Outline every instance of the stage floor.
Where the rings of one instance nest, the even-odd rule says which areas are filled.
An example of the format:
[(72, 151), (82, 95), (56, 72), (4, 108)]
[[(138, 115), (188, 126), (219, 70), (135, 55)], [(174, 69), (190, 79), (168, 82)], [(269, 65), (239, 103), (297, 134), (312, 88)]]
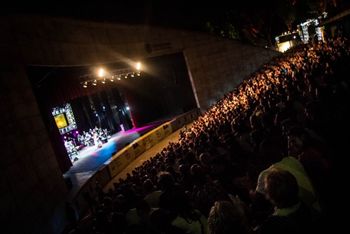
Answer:
[(142, 135), (158, 126), (164, 122), (164, 121), (151, 124), (138, 128), (131, 129), (126, 131), (121, 131), (111, 136), (107, 143), (104, 144), (99, 148), (95, 146), (86, 147), (79, 152), (77, 161), (73, 163), (73, 165), (67, 173), (74, 173), (85, 172), (93, 170), (95, 171), (106, 161), (114, 154), (128, 144), (132, 142)]
[(65, 178), (69, 178), (73, 186), (72, 191), (70, 191), (72, 197), (86, 181), (108, 160), (117, 152), (141, 136), (162, 124), (168, 120), (161, 120), (142, 127), (138, 128), (131, 129), (123, 132), (119, 132), (111, 136), (107, 143), (105, 143), (100, 149), (96, 146), (87, 147), (80, 151), (78, 157), (80, 159), (73, 163), (73, 166), (63, 175)]

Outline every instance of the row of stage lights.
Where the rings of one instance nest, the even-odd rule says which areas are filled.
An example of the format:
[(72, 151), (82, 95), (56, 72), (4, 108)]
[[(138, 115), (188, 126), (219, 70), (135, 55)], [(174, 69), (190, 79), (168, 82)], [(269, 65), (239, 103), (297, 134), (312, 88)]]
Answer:
[(97, 79), (96, 77), (92, 79), (81, 82), (83, 88), (87, 88), (92, 86), (96, 86), (100, 83), (104, 85), (104, 84), (108, 83), (106, 82), (112, 83), (116, 80), (117, 81), (121, 81), (119, 80), (137, 77), (141, 77), (141, 64), (142, 63), (138, 62), (135, 65), (135, 70), (127, 69), (122, 69), (109, 73), (106, 72), (103, 68), (99, 68), (97, 72)]
[(108, 82), (121, 81), (119, 80), (125, 79), (137, 77), (141, 77), (141, 72), (134, 72), (132, 73), (131, 73), (123, 75), (113, 75), (109, 77), (106, 77), (102, 79), (98, 79), (90, 80), (82, 82), (82, 84), (83, 88), (87, 88), (90, 86), (97, 86), (100, 82), (101, 84), (105, 84)]

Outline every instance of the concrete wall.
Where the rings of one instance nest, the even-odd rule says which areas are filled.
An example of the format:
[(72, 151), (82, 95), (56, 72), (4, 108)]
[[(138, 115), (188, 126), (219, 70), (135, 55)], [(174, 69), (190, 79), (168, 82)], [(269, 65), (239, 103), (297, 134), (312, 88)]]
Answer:
[(60, 220), (52, 220), (55, 207), (65, 199), (66, 191), (63, 178), (56, 161), (54, 153), (41, 117), (25, 70), (27, 65), (41, 65), (66, 66), (88, 64), (95, 65), (99, 63), (119, 61), (125, 59), (141, 60), (146, 57), (151, 57), (178, 52), (184, 52), (188, 68), (199, 107), (205, 109), (213, 102), (240, 82), (242, 78), (254, 71), (257, 67), (270, 59), (276, 52), (242, 44), (238, 42), (225, 40), (201, 33), (144, 26), (135, 26), (77, 21), (66, 19), (60, 19), (37, 17), (18, 17), (0, 18), (0, 118), (1, 128), (0, 141), (2, 154), (0, 161), (0, 177), (1, 185), (0, 212), (2, 223), (12, 227), (13, 232), (17, 232), (25, 227), (26, 233), (52, 233), (52, 222), (56, 227), (60, 227)]
[(33, 95), (29, 81), (26, 77), (26, 73), (21, 66), (1, 63), (0, 68), (0, 143), (1, 150), (0, 167), (0, 211), (1, 227), (2, 233), (19, 233), (20, 230), (27, 230), (26, 233), (52, 233), (51, 229), (51, 222), (56, 222), (51, 219), (57, 204), (61, 202), (65, 195), (66, 191), (66, 187), (56, 161), (47, 132), (40, 115), (36, 101)]
[(184, 51), (187, 60), (189, 71), (193, 80), (197, 95), (200, 108), (205, 110), (212, 104), (224, 96), (224, 94), (232, 90), (245, 78), (254, 71), (262, 64), (270, 60), (272, 56), (276, 55), (275, 51), (268, 50), (236, 42), (214, 38), (204, 38), (206, 39), (194, 46), (189, 48)]
[(159, 28), (140, 25), (132, 25), (104, 24), (92, 22), (76, 21), (64, 19), (51, 19), (36, 17), (29, 19), (16, 17), (11, 20), (11, 35), (5, 35), (18, 49), (18, 54), (26, 64), (51, 65), (70, 65), (93, 64), (118, 61), (128, 59), (141, 60), (146, 57), (151, 57), (178, 52), (183, 52), (187, 60), (188, 69), (192, 77), (200, 108), (205, 109), (213, 102), (237, 85), (243, 78), (251, 73), (258, 67), (278, 53), (270, 50), (216, 37), (202, 33)]

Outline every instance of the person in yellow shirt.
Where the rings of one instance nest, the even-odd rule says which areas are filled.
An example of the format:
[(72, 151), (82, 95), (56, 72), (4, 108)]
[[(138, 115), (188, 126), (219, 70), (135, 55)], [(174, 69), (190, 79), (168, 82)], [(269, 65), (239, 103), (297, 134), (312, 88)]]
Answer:
[(274, 169), (286, 170), (292, 174), (296, 179), (298, 184), (299, 190), (299, 199), (307, 205), (319, 211), (321, 210), (316, 193), (313, 185), (302, 164), (298, 159), (303, 152), (304, 144), (302, 136), (303, 132), (296, 129), (289, 132), (287, 137), (288, 143), (288, 156), (284, 157), (280, 161), (273, 164), (268, 168), (264, 170), (260, 173), (257, 181), (256, 192), (263, 194), (265, 194), (264, 187), (264, 180), (269, 173)]

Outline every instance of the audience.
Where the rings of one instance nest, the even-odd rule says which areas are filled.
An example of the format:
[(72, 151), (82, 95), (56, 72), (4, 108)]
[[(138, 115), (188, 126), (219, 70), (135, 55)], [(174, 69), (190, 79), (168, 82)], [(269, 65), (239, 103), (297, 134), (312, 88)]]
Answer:
[(299, 187), (296, 179), (290, 172), (278, 169), (274, 169), (265, 177), (264, 184), (267, 198), (275, 207), (274, 213), (260, 226), (258, 233), (262, 234), (281, 233), (294, 234), (305, 233), (318, 233), (322, 231), (321, 226), (321, 218), (320, 214), (306, 206), (299, 198), (298, 193)]
[(216, 201), (210, 211), (208, 219), (208, 224), (209, 234), (233, 234), (231, 233), (240, 234), (249, 234), (253, 233), (253, 232), (248, 221), (247, 215), (244, 207), (238, 199), (234, 199), (230, 201)]
[[(282, 233), (303, 233), (316, 225), (317, 212), (330, 212), (331, 203), (337, 192), (328, 190), (332, 183), (323, 183), (318, 176), (327, 176), (327, 180), (331, 180), (335, 166), (340, 161), (338, 153), (342, 149), (346, 149), (346, 142), (339, 133), (342, 128), (348, 124), (349, 79), (342, 73), (349, 65), (350, 47), (347, 38), (335, 38), (322, 43), (300, 45), (275, 58), (248, 77), (232, 91), (212, 106), (187, 128), (181, 132), (179, 141), (171, 143), (159, 153), (136, 169), (124, 179), (119, 181), (111, 193), (100, 193), (90, 209), (93, 213), (94, 222), (91, 228), (92, 233), (112, 233), (116, 220), (110, 217), (125, 217), (129, 226), (132, 222), (130, 216), (138, 217), (139, 223), (145, 218), (148, 230), (154, 233), (250, 233), (254, 230), (263, 233), (273, 233), (278, 230)], [(240, 204), (228, 199), (233, 196), (240, 196)], [(248, 212), (242, 212), (241, 206), (248, 208)], [(121, 234), (125, 227), (120, 225)]]

